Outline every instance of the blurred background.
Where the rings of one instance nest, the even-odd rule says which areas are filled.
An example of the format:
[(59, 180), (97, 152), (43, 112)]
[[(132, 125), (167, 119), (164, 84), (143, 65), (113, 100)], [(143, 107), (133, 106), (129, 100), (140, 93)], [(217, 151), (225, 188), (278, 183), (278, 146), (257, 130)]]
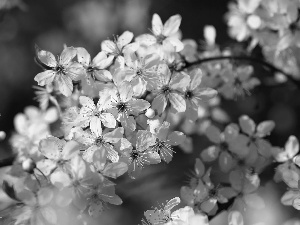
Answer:
[[(32, 78), (42, 70), (34, 61), (34, 45), (36, 44), (42, 49), (50, 51), (56, 55), (62, 51), (64, 45), (86, 48), (92, 56), (100, 51), (100, 42), (108, 38), (113, 40), (113, 35), (118, 35), (128, 29), (136, 35), (148, 32), (151, 25), (151, 18), (153, 13), (159, 14), (164, 22), (171, 16), (179, 13), (182, 17), (181, 31), (183, 39), (194, 39), (198, 41), (203, 38), (203, 25), (212, 25), (216, 27), (218, 43), (225, 46), (234, 43), (228, 36), (224, 15), (227, 10), (228, 0), (151, 0), (53, 0), (49, 1), (31, 0), (0, 0), (0, 124), (0, 129), (6, 132), (8, 137), (5, 141), (0, 143), (0, 158), (4, 158), (10, 155), (11, 149), (8, 140), (14, 129), (13, 122), (14, 116), (29, 105), (39, 105), (33, 100), (34, 94), (32, 86), (36, 84)], [(193, 168), (194, 160), (204, 148), (209, 145), (208, 140), (204, 137), (193, 135), (193, 149), (189, 154), (178, 149), (173, 160), (168, 166), (163, 164), (151, 166), (145, 169), (140, 179), (132, 180), (126, 175), (117, 180), (117, 192), (125, 203), (118, 207), (113, 207), (102, 215), (99, 222), (94, 220), (93, 224), (130, 225), (137, 225), (143, 216), (143, 212), (160, 202), (179, 196), (180, 187), (186, 184)], [(232, 121), (236, 122), (241, 114), (247, 114), (257, 122), (268, 119), (275, 120), (276, 128), (270, 138), (273, 145), (283, 146), (289, 135), (293, 134), (299, 138), (299, 116), (300, 108), (299, 91), (284, 85), (279, 87), (271, 87), (261, 86), (255, 89), (251, 96), (240, 98), (236, 101), (224, 101), (223, 107), (228, 113)], [(280, 202), (280, 198), (286, 189), (286, 185), (267, 182), (261, 190), (266, 202), (267, 207), (265, 211), (255, 212), (249, 212), (250, 218), (259, 218), (264, 219), (267, 225), (279, 225), (288, 219), (296, 216), (297, 211), (290, 207), (283, 207)], [(256, 68), (257, 75), (263, 77), (268, 73), (260, 68)], [(270, 180), (273, 172), (272, 167), (266, 177)], [(253, 224), (259, 220), (248, 223)], [(227, 224), (223, 222), (214, 224)]]

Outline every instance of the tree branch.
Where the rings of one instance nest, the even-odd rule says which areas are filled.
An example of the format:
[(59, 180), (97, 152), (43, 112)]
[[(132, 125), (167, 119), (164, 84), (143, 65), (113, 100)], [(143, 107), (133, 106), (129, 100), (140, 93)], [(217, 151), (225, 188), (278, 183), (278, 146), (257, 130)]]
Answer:
[(7, 158), (1, 159), (0, 160), (0, 168), (12, 165), (15, 159), (15, 156), (14, 155)]
[(288, 73), (287, 73), (281, 69), (273, 65), (272, 64), (258, 58), (253, 57), (249, 56), (215, 56), (217, 57), (212, 57), (200, 59), (194, 62), (190, 63), (186, 62), (186, 65), (182, 68), (185, 69), (190, 68), (194, 66), (200, 65), (207, 62), (222, 60), (231, 60), (248, 61), (259, 64), (269, 69), (273, 72), (277, 72), (281, 73), (285, 75), (289, 81), (293, 82), (299, 89), (300, 87), (300, 80), (295, 79), (293, 75)]

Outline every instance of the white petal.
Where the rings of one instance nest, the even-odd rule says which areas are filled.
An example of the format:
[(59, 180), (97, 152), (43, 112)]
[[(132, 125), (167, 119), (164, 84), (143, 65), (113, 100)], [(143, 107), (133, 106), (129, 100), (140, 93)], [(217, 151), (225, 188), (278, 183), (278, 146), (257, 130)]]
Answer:
[(179, 27), (181, 23), (181, 19), (182, 19), (180, 15), (177, 14), (177, 15), (172, 16), (168, 19), (164, 25), (163, 31), (163, 35), (166, 36), (170, 36), (175, 34), (179, 29)]
[(152, 30), (154, 34), (155, 35), (157, 36), (162, 34), (163, 28), (163, 24), (161, 19), (159, 15), (158, 14), (154, 14), (152, 18)]
[(132, 32), (126, 31), (122, 34), (122, 35), (118, 37), (117, 44), (118, 48), (121, 49), (126, 45), (128, 44), (132, 41), (133, 37), (134, 36)]
[(85, 48), (79, 47), (77, 49), (76, 47), (77, 53), (78, 62), (84, 65), (85, 66), (89, 66), (91, 60), (91, 56), (90, 55)]

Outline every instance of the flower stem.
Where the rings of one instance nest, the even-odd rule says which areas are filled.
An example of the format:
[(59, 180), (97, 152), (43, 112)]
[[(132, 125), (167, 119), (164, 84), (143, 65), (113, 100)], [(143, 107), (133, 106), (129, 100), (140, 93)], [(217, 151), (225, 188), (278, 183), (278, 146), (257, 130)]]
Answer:
[(249, 56), (215, 56), (217, 57), (213, 57), (203, 58), (191, 63), (187, 62), (183, 68), (184, 69), (190, 68), (207, 62), (222, 60), (231, 60), (248, 61), (262, 65), (262, 66), (267, 68), (273, 72), (277, 72), (281, 73), (286, 76), (286, 78), (290, 81), (292, 81), (299, 89), (300, 87), (300, 80), (295, 79), (293, 75), (288, 73), (268, 62), (261, 59)]
[(2, 159), (0, 159), (0, 168), (12, 165), (15, 159), (15, 157), (13, 154), (12, 156)]

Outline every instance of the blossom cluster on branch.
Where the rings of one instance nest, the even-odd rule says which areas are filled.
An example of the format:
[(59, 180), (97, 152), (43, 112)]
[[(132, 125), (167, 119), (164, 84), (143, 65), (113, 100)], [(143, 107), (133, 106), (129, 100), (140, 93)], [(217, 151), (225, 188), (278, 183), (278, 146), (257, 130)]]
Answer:
[[(142, 225), (209, 225), (209, 219), (217, 215), (222, 207), (227, 204), (229, 224), (243, 225), (244, 221), (240, 208), (262, 208), (266, 205), (257, 192), (260, 185), (260, 173), (274, 161), (278, 162), (274, 181), (284, 181), (291, 189), (282, 196), (282, 203), (300, 209), (299, 187), (300, 171), (299, 144), (296, 136), (290, 136), (284, 148), (272, 146), (268, 138), (275, 126), (273, 121), (263, 121), (257, 124), (246, 114), (239, 117), (238, 124), (230, 122), (228, 115), (221, 107), (222, 99), (235, 99), (240, 96), (247, 95), (262, 81), (253, 75), (254, 70), (251, 64), (239, 61), (230, 49), (222, 49), (215, 43), (216, 31), (211, 25), (204, 28), (205, 43), (199, 46), (194, 40), (181, 40), (179, 31), (181, 16), (176, 14), (163, 23), (158, 15), (153, 14), (151, 33), (136, 37), (129, 31), (101, 43), (101, 51), (93, 58), (83, 47), (67, 47), (57, 56), (36, 46), (36, 62), (45, 70), (33, 77), (38, 85), (35, 92), (39, 107), (29, 107), (15, 117), (15, 132), (10, 141), (16, 156), (14, 163), (8, 170), (3, 183), (3, 191), (14, 201), (9, 209), (0, 212), (0, 221), (8, 225), (28, 224), (33, 225), (64, 224), (73, 222), (60, 221), (61, 215), (68, 213), (68, 207), (72, 205), (78, 212), (76, 219), (86, 223), (87, 216), (98, 217), (111, 205), (122, 205), (121, 197), (117, 195), (113, 180), (127, 173), (132, 179), (137, 179), (145, 166), (171, 162), (175, 152), (174, 146), (180, 146), (185, 152), (192, 149), (191, 133), (195, 131), (207, 137), (212, 144), (201, 151), (195, 162), (194, 172), (189, 184), (180, 188), (181, 200), (177, 196), (159, 207), (146, 211)], [(231, 4), (227, 17), (231, 35), (242, 41), (251, 36), (253, 45), (259, 43), (264, 46), (263, 51), (272, 50), (264, 45), (264, 35), (268, 30), (277, 41), (275, 57), (279, 57), (297, 44), (298, 1), (270, 1), (258, 0), (252, 1), (240, 0)], [(226, 175), (224, 180), (218, 181), (211, 175), (217, 169)], [(186, 206), (176, 210), (172, 210), (182, 202)], [(214, 122), (220, 122), (224, 129), (220, 129)], [(296, 68), (292, 68), (291, 74), (295, 74)]]

